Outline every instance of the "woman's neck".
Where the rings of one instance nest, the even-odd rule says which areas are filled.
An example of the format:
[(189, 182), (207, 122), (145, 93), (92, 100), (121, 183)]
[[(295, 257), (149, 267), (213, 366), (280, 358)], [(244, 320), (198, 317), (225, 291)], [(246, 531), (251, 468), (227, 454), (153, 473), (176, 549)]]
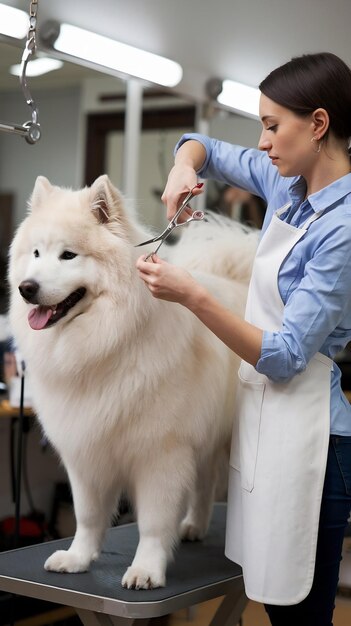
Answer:
[(321, 190), (340, 178), (350, 173), (351, 171), (351, 163), (349, 155), (344, 151), (330, 151), (327, 145), (325, 148), (323, 147), (314, 166), (305, 178), (307, 187), (306, 197)]

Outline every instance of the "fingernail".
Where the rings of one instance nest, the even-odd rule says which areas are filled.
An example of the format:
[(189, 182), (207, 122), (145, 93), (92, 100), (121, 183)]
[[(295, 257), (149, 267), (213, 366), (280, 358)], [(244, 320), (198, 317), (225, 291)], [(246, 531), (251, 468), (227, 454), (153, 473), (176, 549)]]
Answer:
[(199, 189), (203, 187), (204, 184), (205, 183), (202, 182), (198, 183), (196, 186), (195, 184), (195, 188), (199, 188)]

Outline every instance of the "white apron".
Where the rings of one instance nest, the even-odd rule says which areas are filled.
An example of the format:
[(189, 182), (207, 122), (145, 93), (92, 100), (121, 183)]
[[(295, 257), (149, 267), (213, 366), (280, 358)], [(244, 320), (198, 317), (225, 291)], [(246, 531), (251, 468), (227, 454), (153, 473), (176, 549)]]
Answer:
[[(330, 429), (330, 383), (332, 360), (318, 352), (304, 371), (285, 383), (275, 383), (256, 371), (254, 367), (242, 360), (239, 372), (238, 398), (231, 450), (226, 545), (226, 555), (242, 566), (247, 597), (257, 601), (282, 605), (296, 604), (304, 599), (312, 587), (321, 499), (324, 481)], [(299, 229), (278, 218), (290, 205), (286, 205), (275, 214), (258, 247), (249, 290), (246, 313), (247, 321), (267, 331), (277, 331), (281, 328), (284, 306), (278, 290), (278, 271), (288, 254), (305, 233), (308, 227), (320, 214), (315, 214)]]

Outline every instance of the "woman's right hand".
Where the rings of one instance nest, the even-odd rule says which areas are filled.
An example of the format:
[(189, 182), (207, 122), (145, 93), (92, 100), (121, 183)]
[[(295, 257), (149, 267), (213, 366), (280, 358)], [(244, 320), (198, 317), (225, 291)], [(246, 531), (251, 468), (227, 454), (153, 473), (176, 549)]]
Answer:
[[(201, 166), (205, 160), (206, 154), (204, 147), (197, 141), (191, 140), (186, 142), (178, 149), (175, 159), (175, 164), (170, 172), (166, 186), (161, 199), (167, 208), (167, 219), (171, 220), (186, 196), (198, 183), (197, 171)], [(186, 221), (187, 217), (193, 213), (189, 206), (179, 217), (177, 221), (182, 222)], [(201, 188), (194, 189), (194, 196), (202, 193)]]
[[(171, 220), (179, 207), (188, 193), (197, 185), (198, 181), (196, 173), (192, 167), (183, 165), (176, 165), (172, 169), (169, 174), (167, 183), (161, 199), (167, 208), (167, 219)], [(185, 209), (178, 219), (178, 222), (184, 222), (192, 213), (191, 207)], [(198, 189), (194, 189), (194, 195), (201, 193), (201, 188)]]

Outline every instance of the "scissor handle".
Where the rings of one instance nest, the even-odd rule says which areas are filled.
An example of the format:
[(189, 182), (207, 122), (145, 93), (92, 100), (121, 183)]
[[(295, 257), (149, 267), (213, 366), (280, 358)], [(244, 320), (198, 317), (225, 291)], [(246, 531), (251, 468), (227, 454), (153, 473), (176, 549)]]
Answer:
[(200, 189), (202, 188), (204, 183), (198, 183), (191, 189), (182, 202), (180, 206), (176, 212), (174, 216), (170, 221), (169, 224), (175, 226), (177, 223), (177, 219), (186, 207), (187, 203), (194, 197), (194, 190), (196, 189)]
[(204, 212), (200, 210), (197, 210), (192, 213), (191, 218), (192, 219), (196, 221), (204, 220), (205, 214)]

